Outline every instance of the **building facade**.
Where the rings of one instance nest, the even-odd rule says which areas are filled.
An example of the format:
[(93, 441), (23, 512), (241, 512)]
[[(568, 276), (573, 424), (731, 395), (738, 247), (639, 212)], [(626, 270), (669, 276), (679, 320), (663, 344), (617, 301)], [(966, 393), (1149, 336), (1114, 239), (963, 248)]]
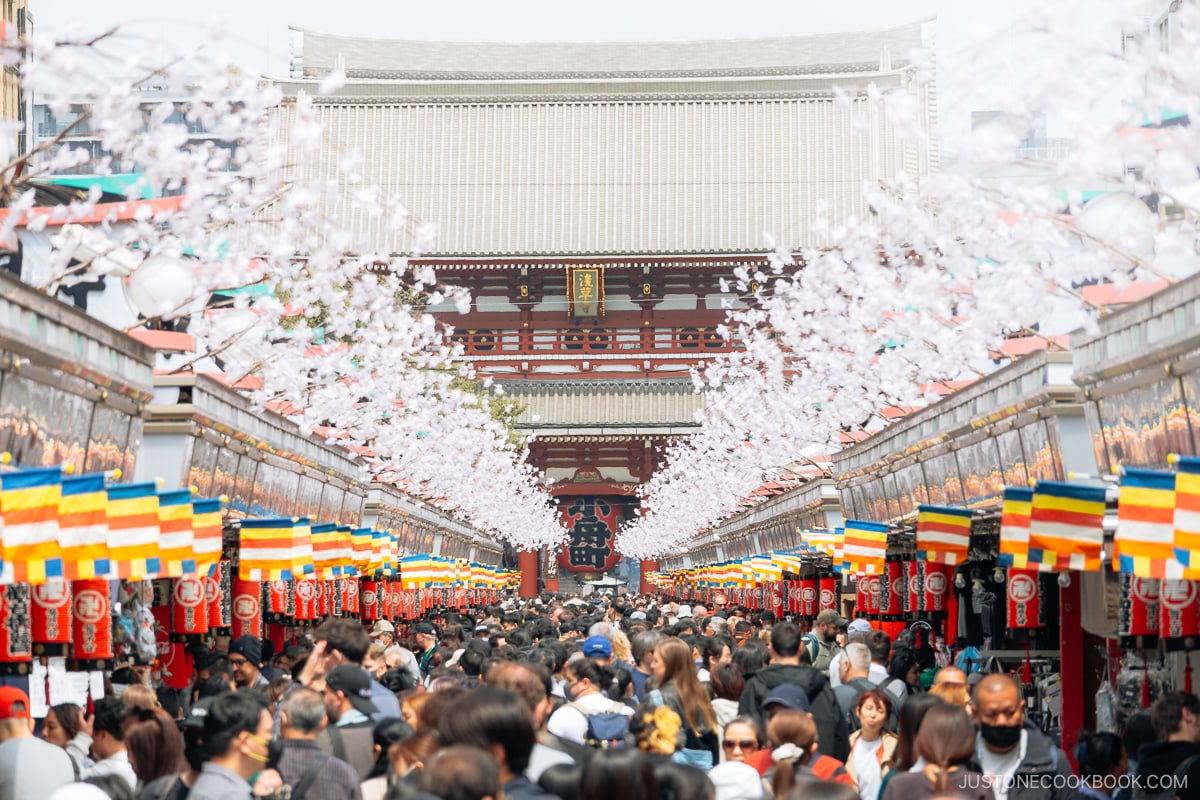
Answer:
[[(913, 53), (932, 46), (935, 23), (926, 20), (895, 28), (828, 35), (700, 42), (512, 44), (394, 41), (294, 30), (292, 73), (283, 86), (279, 134), (287, 144), (297, 97), (310, 96), (331, 148), (358, 165), (355, 171), (405, 203), (413, 220), (438, 224), (437, 245), (419, 258), (448, 283), (468, 287), (473, 299), (469, 314), (433, 309), (452, 327), (480, 376), (491, 378), (523, 404), (518, 427), (532, 435), (532, 460), (547, 474), (573, 535), (557, 565), (591, 580), (615, 565), (611, 533), (637, 507), (636, 489), (658, 466), (667, 442), (694, 429), (701, 400), (687, 376), (693, 367), (735, 346), (718, 331), (728, 310), (754, 300), (731, 290), (736, 271), (764, 269), (770, 240), (788, 250), (833, 244), (828, 229), (850, 216), (867, 214), (860, 186), (904, 173), (915, 179), (936, 169), (936, 152), (909, 146), (891, 129), (872, 96), (897, 90), (915, 95), (931, 131), (936, 113), (936, 83), (921, 83)], [(347, 202), (330, 212), (362, 234), (364, 248), (403, 253), (409, 234)], [(321, 82), (340, 69), (345, 85), (323, 96)], [(543, 568), (553, 575), (554, 554), (545, 554)], [(337, 164), (316, 166), (337, 180)]]

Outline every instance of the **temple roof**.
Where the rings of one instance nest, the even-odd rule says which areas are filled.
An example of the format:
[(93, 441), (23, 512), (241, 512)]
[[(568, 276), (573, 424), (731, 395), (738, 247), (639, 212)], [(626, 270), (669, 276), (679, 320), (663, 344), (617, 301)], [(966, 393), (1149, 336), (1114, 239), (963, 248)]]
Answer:
[(794, 74), (879, 70), (910, 61), (912, 51), (923, 47), (922, 20), (894, 27), (812, 35), (690, 41), (623, 42), (459, 42), (404, 40), (331, 34), (293, 27), (293, 77), (318, 77), (331, 72), (342, 58), (347, 75), (353, 78), (396, 79), (433, 79), (446, 78), (498, 80), (544, 77), (647, 77)]

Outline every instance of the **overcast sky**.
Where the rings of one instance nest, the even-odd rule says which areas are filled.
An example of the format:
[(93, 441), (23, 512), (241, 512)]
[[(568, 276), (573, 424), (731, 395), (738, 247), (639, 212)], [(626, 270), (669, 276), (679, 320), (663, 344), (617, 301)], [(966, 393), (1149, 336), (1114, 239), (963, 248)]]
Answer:
[(422, 3), (357, 0), (188, 0), (29, 0), (36, 28), (44, 33), (61, 31), (74, 23), (85, 32), (98, 32), (119, 24), (124, 32), (162, 43), (169, 50), (172, 42), (196, 40), (198, 26), (219, 25), (228, 31), (230, 54), (243, 66), (275, 77), (287, 72), (289, 25), (335, 33), (383, 37), (462, 41), (578, 41), (692, 39), (790, 35), (881, 27), (937, 16), (940, 45), (953, 48), (984, 31), (1002, 31), (1013, 16), (1033, 4), (1033, 0), (1010, 0), (1000, 3), (977, 0), (769, 0), (607, 0), (603, 3), (563, 2), (559, 0), (460, 0)]

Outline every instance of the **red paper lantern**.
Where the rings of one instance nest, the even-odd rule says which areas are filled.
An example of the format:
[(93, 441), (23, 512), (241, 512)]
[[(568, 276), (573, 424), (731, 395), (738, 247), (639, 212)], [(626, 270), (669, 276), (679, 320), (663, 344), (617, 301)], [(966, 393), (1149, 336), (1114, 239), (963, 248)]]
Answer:
[(266, 621), (273, 623), (280, 623), (294, 616), (294, 593), (291, 582), (282, 580), (267, 582), (264, 594), (265, 605), (264, 614)]
[(342, 581), (342, 606), (346, 613), (356, 615), (360, 614), (360, 598), (359, 583), (357, 578), (348, 578)]
[(903, 579), (905, 583), (905, 596), (904, 609), (907, 614), (919, 613), (922, 609), (921, 604), (922, 596), (919, 564), (915, 561), (904, 561)]
[(229, 560), (223, 558), (216, 566), (213, 573), (205, 578), (205, 595), (206, 599), (208, 624), (210, 629), (229, 629), (232, 624), (232, 614), (231, 599), (232, 595), (231, 574), (231, 564)]
[[(390, 613), (387, 619), (391, 619), (401, 616), (403, 612), (403, 603), (404, 603), (402, 591), (398, 582), (388, 583), (390, 594), (390, 602), (389, 607)], [(443, 605), (446, 604), (445, 592), (443, 592)]]
[(0, 588), (0, 674), (28, 674), (32, 668), (33, 644), (30, 623), (30, 586), (24, 582)]
[(30, 620), (34, 654), (39, 655), (61, 655), (72, 640), (71, 609), (72, 596), (70, 583), (63, 579), (51, 579), (46, 582), (32, 587), (31, 596), (31, 613)]
[(840, 586), (840, 580), (836, 577), (824, 577), (819, 579), (818, 612), (827, 609), (838, 611)]
[(820, 581), (815, 578), (805, 578), (799, 581), (798, 612), (801, 617), (808, 618), (814, 618), (819, 611), (821, 590)]
[(322, 580), (317, 582), (317, 612), (318, 618), (322, 618), (331, 614), (330, 603), (329, 582)]
[(1118, 636), (1138, 636), (1159, 635), (1161, 620), (1160, 604), (1161, 584), (1160, 579), (1144, 578), (1127, 574), (1120, 574), (1121, 596), (1118, 619)]
[(899, 561), (886, 561), (884, 574), (879, 578), (881, 587), (880, 614), (889, 617), (898, 617), (902, 615), (904, 600), (907, 590), (903, 577), (903, 564)]
[(320, 591), (316, 581), (312, 579), (302, 579), (295, 582), (295, 619), (300, 620), (314, 620), (318, 618), (318, 599)]
[(74, 581), (72, 588), (72, 641), (74, 658), (91, 666), (90, 662), (107, 662), (114, 657), (113, 649), (110, 586), (108, 579), (87, 579)]
[(1007, 626), (1012, 629), (1025, 629), (1042, 627), (1040, 622), (1042, 603), (1039, 573), (1035, 570), (1014, 569), (1008, 569), (1007, 584)]
[(418, 615), (418, 598), (416, 590), (408, 590), (403, 592), (403, 607), (401, 611), (403, 618), (409, 620), (416, 619)]
[(247, 581), (237, 578), (233, 582), (232, 617), (231, 638), (236, 639), (247, 635), (261, 640), (263, 633), (263, 616), (262, 607), (263, 585), (260, 581)]
[(170, 632), (177, 634), (203, 634), (209, 631), (208, 614), (208, 604), (206, 600), (206, 579), (191, 577), (174, 579), (171, 596), (171, 617)]
[(948, 565), (936, 563), (923, 562), (923, 602), (921, 610), (925, 613), (940, 612), (946, 612), (951, 586), (950, 570)]
[(376, 581), (363, 581), (359, 594), (360, 618), (365, 621), (373, 621), (381, 619), (380, 612), (380, 584)]
[(876, 615), (880, 614), (882, 588), (881, 583), (881, 577), (877, 575), (870, 575), (865, 578), (867, 589), (867, 596), (869, 607), (869, 614)]
[(1160, 635), (1169, 638), (1183, 638), (1200, 636), (1200, 594), (1200, 582), (1188, 580), (1172, 580), (1164, 579), (1161, 583), (1159, 598), (1160, 616)]

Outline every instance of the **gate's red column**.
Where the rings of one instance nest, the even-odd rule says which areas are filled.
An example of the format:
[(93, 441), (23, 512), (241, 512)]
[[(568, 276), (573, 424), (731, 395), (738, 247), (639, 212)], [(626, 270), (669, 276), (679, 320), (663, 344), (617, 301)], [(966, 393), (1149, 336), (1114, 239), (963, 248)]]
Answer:
[(657, 559), (642, 559), (640, 562), (640, 579), (639, 592), (644, 595), (652, 593), (655, 588), (646, 581), (646, 576), (648, 572), (658, 571), (659, 567), (659, 563)]
[(521, 574), (521, 581), (518, 592), (520, 597), (533, 597), (539, 593), (539, 552), (522, 550), (518, 554), (518, 567)]
[(1083, 632), (1081, 626), (1081, 605), (1080, 576), (1078, 572), (1070, 572), (1070, 586), (1060, 586), (1060, 669), (1062, 693), (1061, 702), (1062, 746), (1073, 766), (1077, 766), (1074, 757), (1075, 748), (1078, 742), (1078, 733), (1084, 726), (1084, 697), (1083, 693), (1084, 651)]

